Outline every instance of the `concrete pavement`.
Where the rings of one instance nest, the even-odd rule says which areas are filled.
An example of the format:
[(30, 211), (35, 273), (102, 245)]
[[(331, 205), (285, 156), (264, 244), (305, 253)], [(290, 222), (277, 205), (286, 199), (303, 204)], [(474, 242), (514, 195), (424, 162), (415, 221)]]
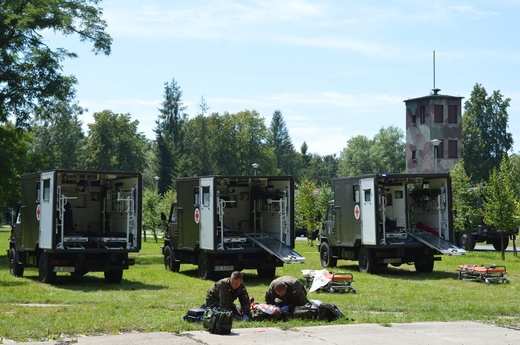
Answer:
[[(274, 344), (322, 345), (343, 345), (347, 344), (362, 345), (366, 344), (405, 345), (441, 345), (464, 344), (477, 345), (481, 344), (506, 345), (520, 344), (520, 330), (476, 322), (468, 321), (459, 322), (440, 322), (396, 323), (383, 326), (376, 324), (354, 324), (302, 327), (287, 329), (283, 329), (283, 323), (278, 327), (252, 328), (239, 328), (233, 329), (231, 335), (213, 335), (206, 331), (190, 331), (177, 334), (164, 332), (150, 333), (133, 333), (117, 335), (82, 337), (55, 340), (46, 342), (16, 343), (18, 345), (66, 345), (70, 344), (87, 345), (140, 345), (144, 344), (165, 345), (227, 345), (231, 343), (243, 345)], [(4, 340), (4, 344), (14, 343)]]

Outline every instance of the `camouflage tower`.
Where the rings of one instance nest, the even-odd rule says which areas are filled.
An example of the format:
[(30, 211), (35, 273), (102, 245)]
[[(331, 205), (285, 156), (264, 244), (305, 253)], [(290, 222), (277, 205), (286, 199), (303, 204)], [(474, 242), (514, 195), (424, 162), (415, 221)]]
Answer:
[(461, 157), (462, 131), (462, 97), (439, 95), (440, 89), (434, 88), (429, 96), (405, 100), (406, 108), (406, 173), (447, 172), (451, 170)]

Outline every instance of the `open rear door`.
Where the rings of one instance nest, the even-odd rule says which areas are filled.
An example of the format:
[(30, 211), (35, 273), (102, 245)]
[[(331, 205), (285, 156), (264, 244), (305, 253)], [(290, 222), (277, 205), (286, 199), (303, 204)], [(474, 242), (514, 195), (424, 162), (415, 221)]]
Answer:
[(244, 235), (250, 239), (250, 240), (268, 252), (281, 260), (285, 263), (304, 263), (306, 259), (289, 247), (282, 242), (270, 236), (261, 233), (257, 234), (252, 233)]
[(418, 232), (408, 232), (411, 236), (420, 242), (432, 248), (437, 250), (443, 254), (448, 255), (465, 255), (466, 251), (456, 246), (450, 242), (440, 237), (428, 232), (422, 231)]

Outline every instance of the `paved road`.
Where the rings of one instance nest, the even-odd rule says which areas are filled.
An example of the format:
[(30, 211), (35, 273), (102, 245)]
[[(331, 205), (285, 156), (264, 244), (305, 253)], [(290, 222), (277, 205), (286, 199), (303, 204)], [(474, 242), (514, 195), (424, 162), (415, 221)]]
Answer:
[[(23, 343), (14, 343), (19, 345), (67, 345), (71, 344), (86, 345), (140, 345), (144, 344), (165, 345), (227, 345), (231, 344), (250, 345), (294, 344), (303, 345), (343, 345), (347, 344), (362, 345), (366, 344), (375, 345), (379, 344), (390, 345), (451, 345), (455, 344), (488, 345), (507, 345), (520, 344), (520, 330), (468, 321), (461, 322), (430, 322), (382, 325), (374, 324), (355, 324), (303, 327), (288, 329), (284, 329), (276, 327), (233, 329), (231, 335), (214, 335), (204, 331), (193, 331), (177, 334), (164, 332), (154, 333), (136, 333), (108, 336), (81, 337), (43, 342)], [(4, 344), (12, 343), (4, 340)]]

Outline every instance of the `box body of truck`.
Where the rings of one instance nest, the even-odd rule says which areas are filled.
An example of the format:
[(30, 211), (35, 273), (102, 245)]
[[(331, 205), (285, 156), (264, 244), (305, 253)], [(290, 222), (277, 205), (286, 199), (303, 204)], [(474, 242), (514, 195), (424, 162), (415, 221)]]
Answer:
[(466, 252), (451, 243), (453, 227), (451, 197), (451, 182), (449, 174), (383, 174), (338, 178), (333, 180), (334, 200), (329, 203), (320, 236), (320, 259), (323, 267), (334, 267), (338, 259), (359, 260), (359, 268), (361, 272), (375, 273), (380, 268), (390, 264), (396, 266), (413, 263), (418, 272), (432, 272), (435, 261), (440, 260), (437, 254), (460, 255)]
[[(290, 176), (208, 176), (202, 177), (178, 178), (177, 183), (177, 202), (172, 204), (165, 234), (165, 242), (162, 250), (166, 269), (179, 273), (181, 263), (198, 265), (198, 274), (201, 279), (214, 279), (236, 270), (257, 269), (259, 276), (270, 278), (274, 277), (276, 268), (286, 263), (304, 263), (304, 258), (294, 251), (294, 179)], [(162, 219), (167, 220), (164, 213)]]
[(141, 173), (127, 172), (80, 171), (70, 170), (55, 170), (24, 175), (21, 182), (22, 196), (10, 239), (10, 247), (8, 251), (11, 273), (16, 276), (23, 276), (24, 267), (37, 267), (39, 271), (39, 280), (45, 283), (53, 283), (58, 272), (68, 272), (74, 275), (83, 275), (89, 272), (104, 272), (106, 281), (116, 283), (121, 282), (123, 271), (133, 264), (134, 260), (128, 258), (128, 253), (140, 251), (141, 245), (142, 181)]

